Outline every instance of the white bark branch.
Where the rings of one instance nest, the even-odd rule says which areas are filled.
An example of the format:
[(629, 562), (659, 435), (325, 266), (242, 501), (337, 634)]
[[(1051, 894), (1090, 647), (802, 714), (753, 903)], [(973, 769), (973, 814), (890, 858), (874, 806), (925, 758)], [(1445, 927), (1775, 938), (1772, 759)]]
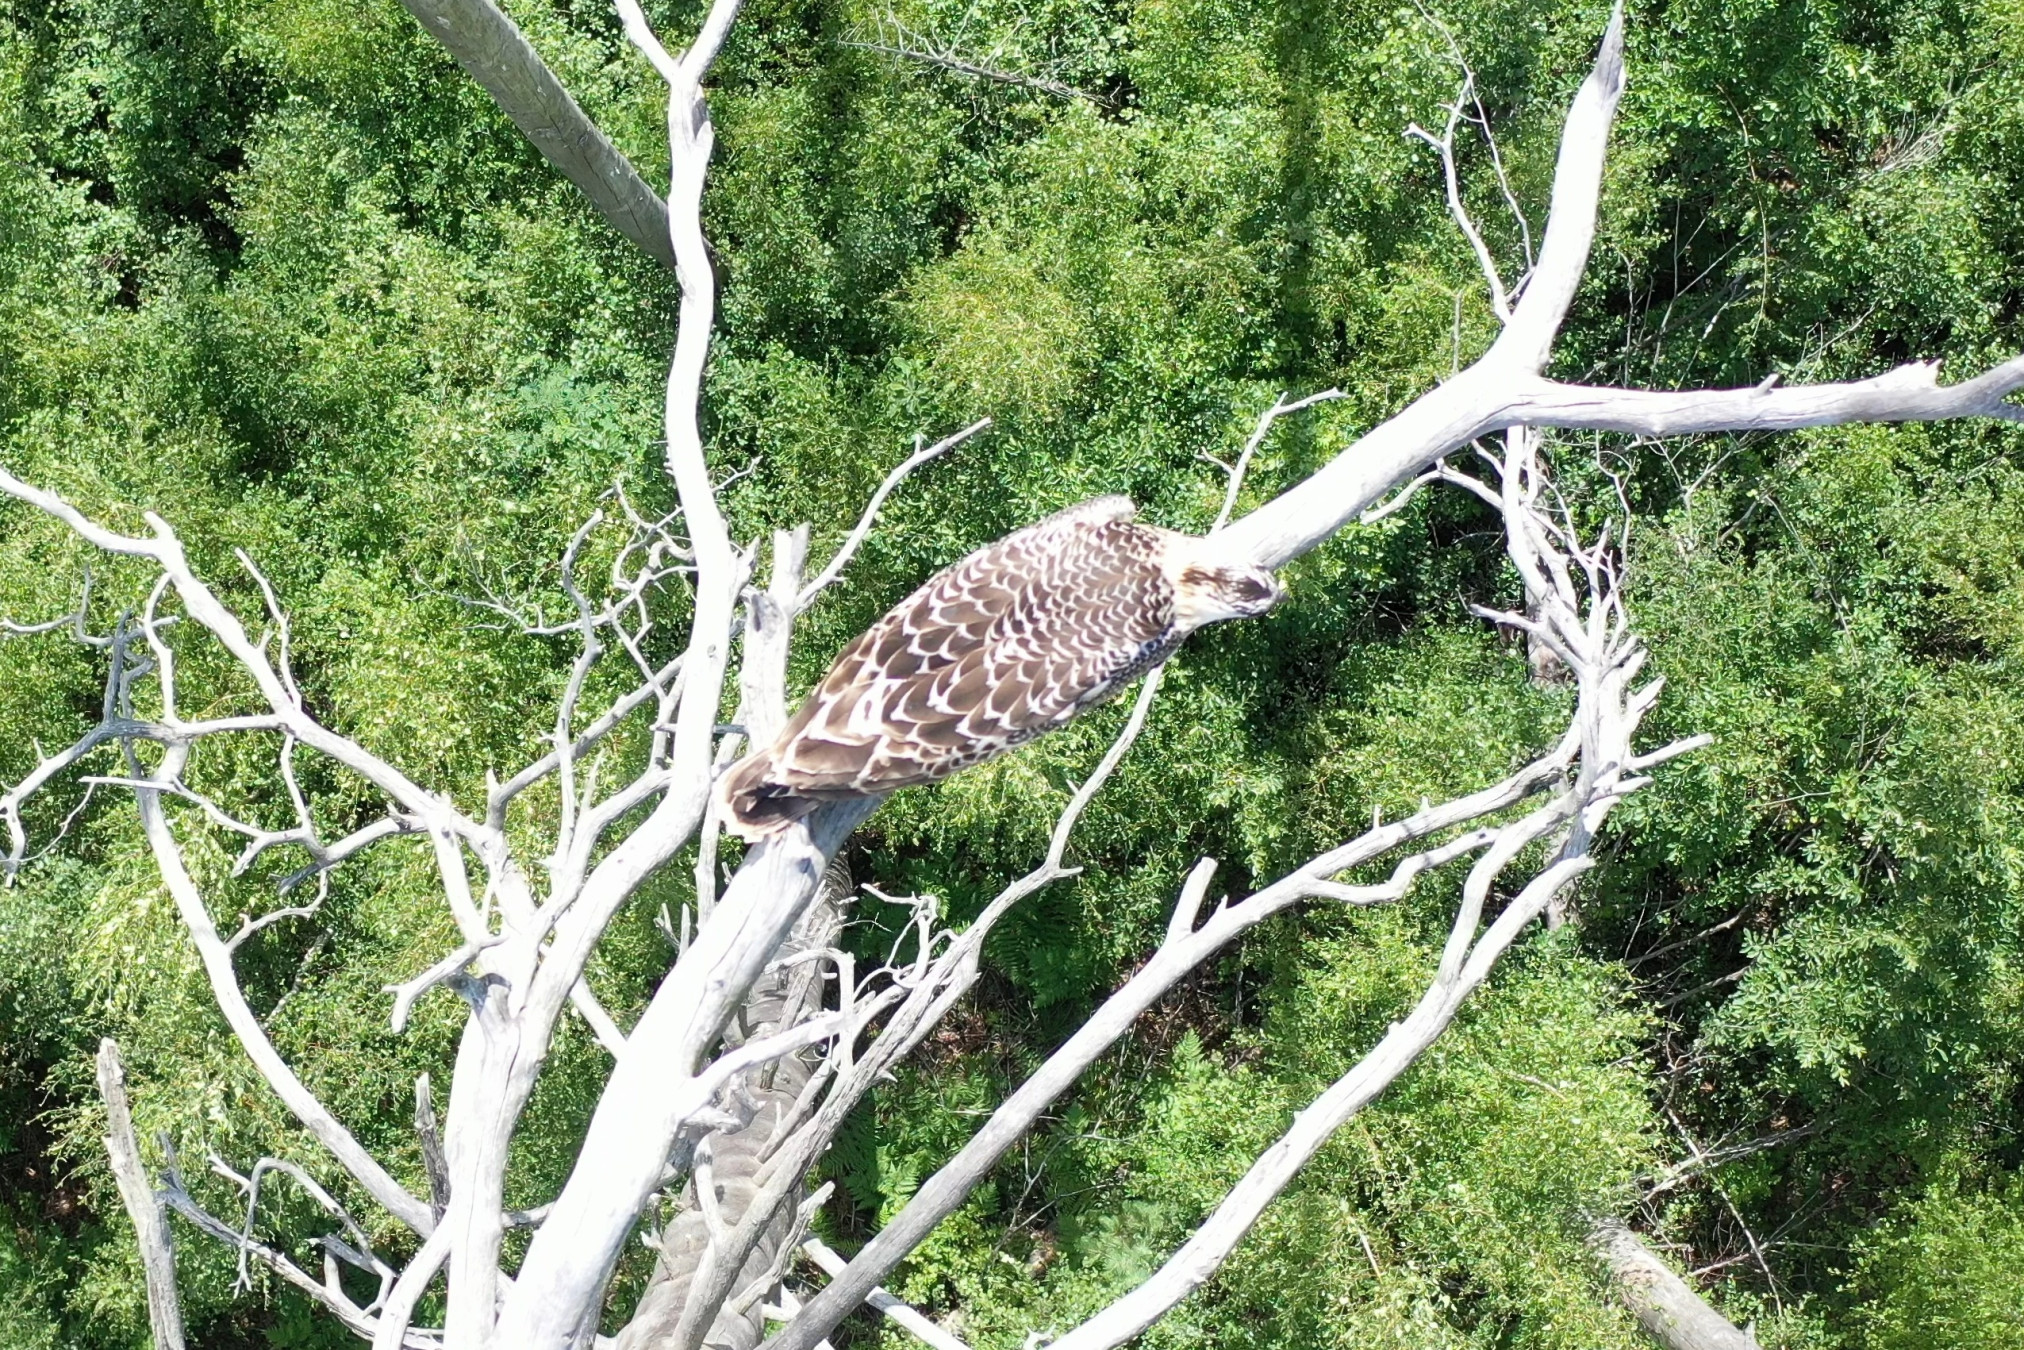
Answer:
[(657, 261), (673, 270), (677, 262), (669, 238), (667, 205), (584, 112), (510, 18), (490, 0), (402, 0), (407, 9), (446, 49), (555, 168), (579, 188), (608, 223)]
[(1218, 1270), (1271, 1202), (1344, 1121), (1372, 1101), (1443, 1033), (1464, 999), (1525, 924), (1542, 913), (1550, 896), (1587, 866), (1585, 860), (1564, 860), (1534, 879), (1474, 949), (1478, 957), (1452, 980), (1436, 981), (1405, 1021), (1398, 1023), (1371, 1053), (1296, 1118), (1293, 1127), (1256, 1162), (1193, 1237), (1146, 1282), (1051, 1345), (1059, 1350), (1105, 1350), (1125, 1343), (1171, 1309)]
[(248, 1175), (240, 1175), (214, 1154), (211, 1158), (212, 1170), (240, 1187), (246, 1198), (246, 1215), (241, 1232), (242, 1240), (238, 1280), (240, 1289), (251, 1288), (246, 1254), (257, 1220), (262, 1180), (269, 1171), (290, 1178), (342, 1227), (347, 1238), (341, 1243), (330, 1236), (323, 1239), (326, 1249), (341, 1252), (352, 1265), (381, 1277), (384, 1284), (391, 1281), (394, 1273), (373, 1251), (368, 1237), (349, 1211), (302, 1167), (284, 1159), (264, 1157), (257, 1161)]
[(529, 1248), (501, 1319), (502, 1345), (550, 1349), (566, 1342), (583, 1310), (601, 1293), (606, 1273), (643, 1205), (659, 1187), (677, 1136), (714, 1091), (698, 1077), (713, 1043), (815, 891), (831, 854), (878, 803), (869, 799), (826, 807), (803, 824), (753, 848), (709, 922), (703, 924), (633, 1030), (593, 1115), (576, 1167)]
[(144, 1168), (128, 1104), (123, 1063), (116, 1043), (107, 1037), (101, 1041), (97, 1059), (97, 1082), (108, 1112), (108, 1133), (104, 1141), (123, 1203), (135, 1227), (143, 1267), (149, 1316), (155, 1350), (183, 1350), (185, 1343), (176, 1278), (174, 1252), (161, 1201), (156, 1196)]
[[(574, 1338), (592, 1312), (625, 1229), (659, 1178), (675, 1133), (694, 1108), (695, 1071), (728, 1010), (743, 995), (763, 958), (734, 967), (728, 987), (718, 960), (763, 936), (742, 931), (742, 914), (703, 928), (622, 1050), (599, 1117), (609, 1121), (641, 1108), (654, 1123), (629, 1141), (635, 1152), (661, 1138), (648, 1181), (637, 1184), (639, 1165), (620, 1169), (615, 1185), (580, 1168), (556, 1202), (503, 1306), (495, 1301), (503, 1171), (513, 1123), (527, 1098), (557, 1017), (611, 919), (642, 882), (692, 836), (703, 819), (736, 603), (749, 562), (732, 546), (703, 449), (697, 412), (714, 316), (714, 278), (701, 228), (700, 201), (714, 137), (700, 84), (737, 14), (737, 0), (716, 0), (690, 50), (678, 61), (659, 43), (635, 0), (620, 0), (625, 34), (669, 83), (668, 124), (671, 158), (668, 228), (682, 297), (665, 395), (666, 458), (695, 560), (693, 614), (678, 691), (661, 698), (651, 769), (580, 820), (563, 881), (523, 928), (522, 940), (548, 945), (503, 959), (512, 993), (472, 1023), (459, 1059), (459, 1083), (469, 1075), (489, 1085), (483, 1092), (452, 1095), (450, 1152), (457, 1174), (451, 1209), (475, 1227), (451, 1246), (451, 1335), (489, 1336), (497, 1319), (509, 1341), (556, 1346)], [(591, 841), (619, 817), (658, 792), (661, 801), (583, 877)], [(598, 1230), (593, 1243), (558, 1249), (551, 1232)], [(673, 1049), (651, 1083), (642, 1058)], [(776, 942), (785, 925), (762, 932)]]
[[(805, 526), (794, 531), (775, 531), (771, 577), (765, 592), (747, 591), (745, 647), (740, 672), (740, 719), (744, 723), (746, 743), (756, 746), (769, 743), (787, 719), (786, 671), (795, 617), (806, 605), (801, 597), (813, 594), (800, 586), (808, 553), (808, 532)], [(865, 514), (868, 523), (877, 502)], [(837, 559), (830, 566), (840, 573)]]
[[(807, 1350), (830, 1331), (972, 1191), (1060, 1094), (1065, 1091), (1164, 994), (1237, 936), (1316, 893), (1325, 893), (1327, 879), (1399, 848), (1516, 805), (1561, 776), (1577, 748), (1572, 734), (1556, 749), (1493, 786), (1385, 825), (1324, 854), (1243, 901), (1218, 907), (1198, 929), (1192, 924), (1214, 867), (1206, 860), (1191, 873), (1161, 948), (999, 1107), (965, 1146), (927, 1181), (831, 1284), (808, 1302), (801, 1316), (769, 1342), (768, 1350)], [(1401, 862), (1393, 874), (1397, 895), (1429, 866), (1490, 842), (1490, 834), (1477, 832)]]
[(1672, 436), (1714, 431), (1785, 430), (1860, 422), (1913, 422), (1982, 417), (2024, 422), (2024, 407), (2007, 399), (2024, 385), (2024, 358), (2017, 358), (1951, 386), (1937, 383), (1938, 362), (1915, 362), (1863, 381), (1821, 385), (1717, 390), (1650, 391), (1603, 388), (1539, 381), (1521, 387), (1504, 411), (1508, 421), (1527, 425), (1612, 431), (1635, 435)]
[(1619, 1294), (1644, 1329), (1666, 1350), (1760, 1350), (1755, 1338), (1728, 1321), (1667, 1266), (1621, 1221), (1609, 1218), (1594, 1225), (1587, 1242), (1607, 1264)]
[(83, 570), (80, 600), (74, 609), (53, 619), (39, 622), (23, 623), (0, 616), (0, 636), (31, 636), (52, 633), (68, 628), (77, 642), (86, 645), (100, 647), (107, 645), (107, 640), (93, 636), (88, 630), (90, 602), (94, 579), (90, 567), (86, 566)]
[[(272, 711), (272, 718), (260, 717), (261, 730), (274, 725), (372, 783), (406, 811), (462, 837), (477, 839), (484, 833), (441, 798), (418, 785), (387, 761), (319, 723), (305, 711), (289, 684), (235, 616), (189, 566), (179, 539), (159, 516), (145, 514), (153, 537), (128, 537), (98, 525), (55, 494), (36, 488), (0, 467), (0, 492), (20, 500), (59, 520), (86, 541), (107, 552), (154, 561), (177, 594), (190, 618), (207, 630), (231, 658), (252, 679)], [(143, 626), (146, 635), (154, 642), (158, 623)], [(173, 715), (163, 719), (173, 731), (178, 725)], [(165, 683), (165, 701), (173, 698)], [(187, 725), (180, 739), (187, 743)]]
[[(866, 1304), (935, 1350), (969, 1350), (967, 1344), (941, 1327), (919, 1311), (881, 1287), (875, 1287), (865, 1299)], [(802, 1242), (801, 1249), (817, 1266), (833, 1278), (848, 1265), (844, 1258), (816, 1237)]]
[[(326, 1279), (318, 1282), (285, 1254), (253, 1239), (202, 1208), (190, 1194), (182, 1178), (172, 1142), (165, 1133), (159, 1137), (167, 1159), (160, 1201), (205, 1233), (266, 1267), (292, 1286), (333, 1313), (348, 1328), (364, 1340), (373, 1341), (379, 1324), (370, 1307), (360, 1307), (343, 1289), (330, 1262), (331, 1244), (326, 1242)], [(399, 1342), (403, 1350), (442, 1350), (441, 1332), (416, 1330), (407, 1332)], [(243, 1185), (245, 1179), (233, 1178)]]
[(898, 32), (898, 39), (893, 42), (842, 41), (839, 45), (876, 52), (922, 63), (974, 78), (1069, 99), (1081, 99), (1101, 107), (1111, 106), (1106, 98), (1053, 79), (1008, 71), (966, 59), (952, 52), (931, 50), (894, 21), (890, 26)]
[(1493, 311), (1500, 321), (1508, 322), (1512, 315), (1511, 303), (1499, 270), (1489, 249), (1463, 201), (1455, 154), (1455, 133), (1464, 116), (1464, 103), (1474, 99), (1474, 79), (1465, 66), (1464, 85), (1447, 111), (1448, 117), (1443, 133), (1438, 137), (1415, 124), (1410, 124), (1405, 133), (1407, 137), (1420, 140), (1434, 149), (1441, 159), (1450, 214), (1474, 252), (1478, 267), (1488, 287)]
[(1537, 265), (1500, 338), (1482, 359), (1365, 435), (1307, 479), (1231, 525), (1219, 535), (1234, 556), (1275, 568), (1320, 544), (1400, 483), (1481, 436), (1517, 425), (1605, 430), (1655, 436), (1717, 431), (1782, 430), (1857, 422), (1930, 421), (1966, 417), (2024, 420), (2024, 408), (2008, 399), (2024, 385), (2024, 358), (2014, 359), (1955, 385), (1939, 386), (1930, 363), (1916, 363), (1867, 380), (1830, 385), (1726, 390), (1640, 391), (1560, 384), (1538, 376), (1581, 279), (1594, 233), (1607, 137), (1623, 84), (1621, 12), (1613, 17), (1597, 61), (1571, 108), (1562, 137), (1550, 215)]
[[(1225, 467), (1228, 478), (1223, 505), (1207, 533), (1214, 534), (1225, 528), (1233, 513), (1251, 461), (1278, 419), (1320, 403), (1345, 397), (1341, 390), (1332, 388), (1288, 403), (1283, 392), (1260, 417), (1235, 462)], [(1205, 455), (1214, 463), (1222, 463)]]
[[(690, 51), (676, 61), (658, 41), (635, 0), (619, 0), (625, 33), (669, 83), (668, 123), (671, 153), (670, 230), (681, 291), (677, 336), (665, 391), (666, 464), (677, 490), (696, 561), (694, 611), (666, 763), (651, 785), (664, 795), (647, 820), (606, 855), (582, 886), (552, 900), (547, 918), (555, 937), (537, 976), (532, 1002), (549, 1016), (581, 975), (595, 944), (618, 909), (649, 874), (684, 844), (702, 821), (709, 791), (715, 732), (731, 644), (736, 603), (749, 563), (732, 545), (705, 457), (698, 421), (701, 386), (714, 316), (714, 278), (700, 220), (701, 197), (714, 137), (701, 84), (739, 8), (739, 0), (715, 0)], [(607, 804), (630, 808), (631, 799)]]
[(1515, 423), (1505, 410), (1510, 385), (1541, 370), (1582, 278), (1594, 232), (1608, 135), (1623, 87), (1622, 13), (1614, 11), (1596, 62), (1574, 100), (1562, 134), (1550, 213), (1536, 268), (1499, 339), (1483, 359), (1371, 431), (1312, 476), (1230, 526), (1221, 536), (1233, 554), (1275, 569), (1323, 542), (1402, 480), (1479, 436)]
[[(748, 1219), (729, 1240), (728, 1260), (736, 1261), (757, 1237), (764, 1220), (826, 1148), (846, 1115), (896, 1062), (910, 1052), (976, 980), (982, 943), (997, 921), (1020, 899), (1075, 870), (1061, 863), (1075, 823), (1114, 770), (1142, 728), (1160, 681), (1157, 669), (1148, 678), (1123, 729), (1056, 822), (1045, 861), (1003, 890), (962, 935), (939, 948), (931, 897), (916, 912), (917, 951), (910, 968), (889, 965), (876, 974), (891, 981), (862, 1007), (863, 988), (853, 976), (848, 958), (837, 952), (839, 1000), (854, 1013), (852, 1026), (860, 1030), (871, 1015), (900, 999), (901, 1003), (862, 1057), (855, 1050), (859, 1030), (847, 1031), (786, 1116), (777, 1123), (766, 1149)], [(698, 1278), (689, 1296), (705, 1305), (729, 1292), (720, 1263)], [(692, 1331), (702, 1324), (685, 1315), (681, 1328)], [(677, 1336), (675, 1350), (690, 1343)], [(817, 1107), (817, 1093), (829, 1088)]]
[[(568, 752), (579, 759), (587, 755), (605, 738), (637, 710), (665, 694), (670, 683), (680, 675), (684, 658), (678, 656), (655, 671), (654, 677), (615, 700), (608, 709), (577, 734)], [(505, 782), (494, 786), (488, 794), (487, 823), (496, 828), (504, 828), (506, 809), (519, 794), (558, 770), (564, 752), (559, 748), (530, 763)]]
[[(243, 1050), (281, 1101), (373, 1198), (416, 1232), (426, 1235), (436, 1226), (429, 1206), (405, 1190), (306, 1087), (278, 1052), (240, 990), (228, 948), (218, 934), (197, 885), (186, 868), (156, 787), (137, 787), (134, 794), (141, 823), (157, 867), (198, 952), (219, 1008)], [(178, 750), (172, 749), (152, 777), (158, 783), (169, 781), (180, 767)]]
[(503, 942), (504, 937), (492, 937), (476, 942), (466, 942), (412, 978), (399, 984), (386, 987), (386, 991), (395, 994), (390, 1014), (390, 1029), (397, 1033), (404, 1031), (414, 1003), (436, 985), (461, 979), (464, 971), (486, 950)]
[[(756, 1305), (780, 1283), (809, 1217), (833, 1188), (827, 1184), (796, 1204), (807, 1171), (764, 1177), (766, 1149), (772, 1126), (809, 1092), (825, 1063), (797, 1054), (784, 1056), (738, 1078), (719, 1098), (731, 1117), (711, 1135), (712, 1173), (722, 1193), (719, 1231), (713, 1234), (699, 1203), (702, 1178), (697, 1175), (658, 1236), (659, 1255), (653, 1276), (618, 1341), (617, 1350), (680, 1350), (705, 1344), (716, 1350), (754, 1350), (764, 1329)], [(844, 922), (852, 890), (848, 867), (832, 860), (816, 897), (726, 1030), (725, 1044), (731, 1048), (795, 1025), (822, 1007), (823, 966), (837, 965), (840, 979), (848, 979), (848, 959), (831, 950)], [(840, 1033), (843, 1043), (860, 1033), (865, 1012), (842, 985), (838, 1008), (853, 1023)]]
[(406, 1342), (416, 1304), (447, 1259), (454, 1230), (446, 1224), (432, 1233), (394, 1282), (380, 1310), (378, 1323), (372, 1338), (373, 1350), (397, 1350)]
[(1573, 101), (1562, 132), (1548, 218), (1536, 266), (1503, 331), (1484, 361), (1489, 366), (1532, 372), (1542, 369), (1583, 277), (1595, 232), (1609, 134), (1625, 84), (1622, 0), (1614, 6), (1595, 63)]
[(603, 1049), (615, 1058), (622, 1050), (625, 1039), (624, 1032), (585, 981), (580, 979), (571, 989), (570, 1002)]

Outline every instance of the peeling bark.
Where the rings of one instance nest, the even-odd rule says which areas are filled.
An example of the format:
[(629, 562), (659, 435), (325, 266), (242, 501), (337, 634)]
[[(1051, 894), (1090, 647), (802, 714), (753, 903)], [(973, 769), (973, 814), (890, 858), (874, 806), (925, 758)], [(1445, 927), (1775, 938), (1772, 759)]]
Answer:
[(123, 1061), (117, 1043), (110, 1038), (102, 1039), (97, 1058), (97, 1082), (108, 1111), (108, 1133), (104, 1141), (123, 1202), (135, 1226), (145, 1277), (149, 1316), (155, 1350), (184, 1350), (185, 1341), (176, 1281), (174, 1255), (166, 1219), (143, 1165), (126, 1095)]
[[(712, 1175), (721, 1221), (727, 1230), (738, 1227), (760, 1191), (759, 1177), (776, 1124), (788, 1116), (811, 1076), (815, 1055), (790, 1055), (751, 1073), (745, 1088), (755, 1108), (744, 1126), (711, 1135)], [(635, 1315), (618, 1339), (619, 1350), (659, 1350), (676, 1345), (682, 1315), (712, 1242), (711, 1227), (695, 1196), (693, 1180), (684, 1190), (682, 1207), (661, 1233), (661, 1255)], [(739, 1294), (777, 1270), (793, 1231), (801, 1190), (797, 1185), (778, 1206), (758, 1243), (744, 1258), (730, 1298), (717, 1311), (699, 1343), (710, 1350), (753, 1350), (763, 1338), (762, 1299), (752, 1299), (744, 1310), (733, 1310)], [(784, 1029), (821, 1007), (820, 963), (803, 961), (777, 968), (760, 979), (725, 1039), (727, 1048)], [(828, 947), (836, 941), (853, 888), (848, 866), (839, 857), (827, 868), (818, 894), (779, 953), (783, 959)]]

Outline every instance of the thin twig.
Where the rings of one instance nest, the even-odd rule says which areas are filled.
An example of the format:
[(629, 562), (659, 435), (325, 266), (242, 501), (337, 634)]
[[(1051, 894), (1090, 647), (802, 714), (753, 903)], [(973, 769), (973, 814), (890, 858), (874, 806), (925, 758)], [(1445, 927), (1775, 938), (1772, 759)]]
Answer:
[(917, 443), (916, 451), (887, 475), (864, 508), (856, 525), (822, 571), (794, 596), (793, 609), (797, 613), (806, 609), (819, 594), (838, 579), (871, 531), (881, 507), (891, 492), (914, 471), (938, 458), (992, 425), (992, 418), (986, 417), (922, 449)]
[(1283, 392), (1260, 417), (1234, 465), (1225, 465), (1209, 456), (1201, 456), (1226, 470), (1228, 478), (1223, 504), (1208, 533), (1212, 535), (1221, 531), (1228, 523), (1234, 511), (1243, 482), (1254, 455), (1277, 420), (1320, 403), (1346, 397), (1340, 389), (1331, 388), (1288, 403)]
[(970, 77), (1063, 98), (1084, 100), (1104, 109), (1113, 106), (1111, 99), (1052, 79), (1011, 72), (963, 58), (949, 51), (935, 51), (908, 41), (915, 37), (894, 20), (888, 19), (881, 27), (890, 26), (899, 40), (891, 43), (842, 39), (838, 45), (916, 61)]

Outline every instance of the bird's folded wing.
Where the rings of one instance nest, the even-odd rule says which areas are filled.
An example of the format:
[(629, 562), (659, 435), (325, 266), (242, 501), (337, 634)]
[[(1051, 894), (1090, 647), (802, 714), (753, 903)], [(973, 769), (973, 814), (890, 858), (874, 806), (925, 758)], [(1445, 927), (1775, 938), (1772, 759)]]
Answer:
[(1128, 499), (1110, 498), (1083, 504), (1001, 540), (933, 579), (874, 626), (845, 652), (776, 742), (771, 781), (811, 792), (882, 792), (939, 778), (992, 757), (1066, 720), (1144, 664), (1171, 625), (1171, 610), (1147, 561), (1091, 526), (1121, 519), (1130, 510)]

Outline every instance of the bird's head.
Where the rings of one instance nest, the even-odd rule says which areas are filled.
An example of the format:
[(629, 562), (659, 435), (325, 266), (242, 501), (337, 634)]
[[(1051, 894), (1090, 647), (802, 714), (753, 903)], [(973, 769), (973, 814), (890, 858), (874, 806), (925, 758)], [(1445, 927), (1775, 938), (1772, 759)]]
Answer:
[(1248, 565), (1220, 565), (1196, 559), (1179, 568), (1174, 577), (1176, 622), (1183, 631), (1190, 631), (1210, 623), (1262, 615), (1284, 598), (1284, 588), (1269, 569)]

